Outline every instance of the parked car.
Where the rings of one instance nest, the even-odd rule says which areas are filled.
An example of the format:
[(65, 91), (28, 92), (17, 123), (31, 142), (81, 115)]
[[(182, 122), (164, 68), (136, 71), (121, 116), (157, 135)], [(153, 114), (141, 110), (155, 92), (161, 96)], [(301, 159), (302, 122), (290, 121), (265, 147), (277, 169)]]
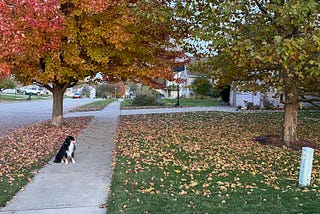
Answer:
[(72, 98), (74, 99), (81, 98), (81, 93), (77, 92), (73, 94)]
[(25, 88), (26, 87), (18, 86), (20, 87), (16, 87), (17, 94), (18, 93), (23, 93), (23, 92)]
[(38, 86), (34, 85), (30, 85), (30, 86), (25, 87), (22, 92), (24, 94), (31, 94), (39, 96), (41, 95), (41, 97), (44, 93), (44, 91)]
[(15, 94), (16, 92), (16, 90), (14, 89), (5, 89), (1, 91), (2, 93), (7, 94)]

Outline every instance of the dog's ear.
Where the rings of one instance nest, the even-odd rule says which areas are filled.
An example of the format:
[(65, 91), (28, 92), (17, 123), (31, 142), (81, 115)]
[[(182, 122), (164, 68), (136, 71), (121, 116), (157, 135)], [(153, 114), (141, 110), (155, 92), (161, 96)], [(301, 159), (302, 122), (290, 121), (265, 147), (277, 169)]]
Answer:
[(70, 135), (70, 140), (73, 141), (75, 141), (75, 137), (71, 136)]
[(74, 140), (74, 137), (69, 135), (68, 137), (67, 135), (68, 140)]
[(73, 136), (70, 141), (70, 143), (75, 143), (76, 141), (76, 140)]

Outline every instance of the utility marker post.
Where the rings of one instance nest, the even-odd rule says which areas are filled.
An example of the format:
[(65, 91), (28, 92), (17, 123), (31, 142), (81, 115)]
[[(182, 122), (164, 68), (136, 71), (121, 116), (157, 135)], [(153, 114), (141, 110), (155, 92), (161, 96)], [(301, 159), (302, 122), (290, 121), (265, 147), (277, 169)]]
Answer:
[(302, 147), (301, 161), (300, 164), (299, 182), (299, 186), (308, 186), (310, 185), (312, 169), (312, 165), (313, 159), (314, 149), (313, 149), (309, 147)]

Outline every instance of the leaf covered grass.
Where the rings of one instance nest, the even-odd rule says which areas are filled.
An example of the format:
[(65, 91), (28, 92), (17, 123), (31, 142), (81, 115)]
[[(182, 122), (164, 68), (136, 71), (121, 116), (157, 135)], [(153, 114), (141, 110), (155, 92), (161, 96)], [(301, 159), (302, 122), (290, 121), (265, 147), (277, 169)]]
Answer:
[(8, 200), (10, 200), (15, 194), (18, 191), (27, 183), (32, 179), (33, 174), (51, 159), (59, 148), (67, 135), (78, 136), (83, 129), (86, 128), (91, 120), (91, 117), (79, 117), (77, 118), (65, 118), (63, 127), (59, 129), (51, 125), (51, 123), (47, 121), (30, 125), (16, 129), (0, 138), (0, 207), (4, 206)]
[[(288, 148), (269, 145), (262, 145), (252, 139), (262, 134), (281, 134), (283, 119), (283, 113), (234, 113), (208, 112), (206, 113), (188, 113), (121, 116), (120, 125), (115, 141), (116, 145), (115, 154), (116, 160), (108, 204), (108, 213), (294, 213), (317, 213), (320, 209), (320, 181), (319, 150), (315, 150), (312, 177), (311, 187), (299, 187), (297, 183), (299, 174), (300, 152)], [(319, 143), (320, 139), (320, 112), (301, 112), (299, 116), (299, 137)]]

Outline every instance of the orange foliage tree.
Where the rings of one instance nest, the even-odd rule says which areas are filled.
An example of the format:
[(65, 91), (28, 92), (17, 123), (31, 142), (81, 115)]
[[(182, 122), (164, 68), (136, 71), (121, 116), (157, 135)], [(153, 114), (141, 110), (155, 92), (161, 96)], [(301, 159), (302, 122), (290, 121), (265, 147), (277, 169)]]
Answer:
[(172, 78), (172, 68), (177, 65), (176, 58), (184, 57), (184, 53), (176, 49), (174, 39), (178, 28), (175, 27), (176, 21), (172, 18), (172, 10), (168, 1), (119, 0), (39, 0), (0, 0), (0, 30), (2, 39), (0, 45), (0, 61), (8, 63), (16, 78), (24, 83), (30, 83), (34, 82), (46, 88), (53, 93), (52, 125), (61, 126), (63, 117), (63, 95), (66, 89), (75, 85), (81, 80), (89, 76), (94, 77), (97, 72), (102, 72), (107, 79), (130, 80), (150, 83), (159, 78)]

